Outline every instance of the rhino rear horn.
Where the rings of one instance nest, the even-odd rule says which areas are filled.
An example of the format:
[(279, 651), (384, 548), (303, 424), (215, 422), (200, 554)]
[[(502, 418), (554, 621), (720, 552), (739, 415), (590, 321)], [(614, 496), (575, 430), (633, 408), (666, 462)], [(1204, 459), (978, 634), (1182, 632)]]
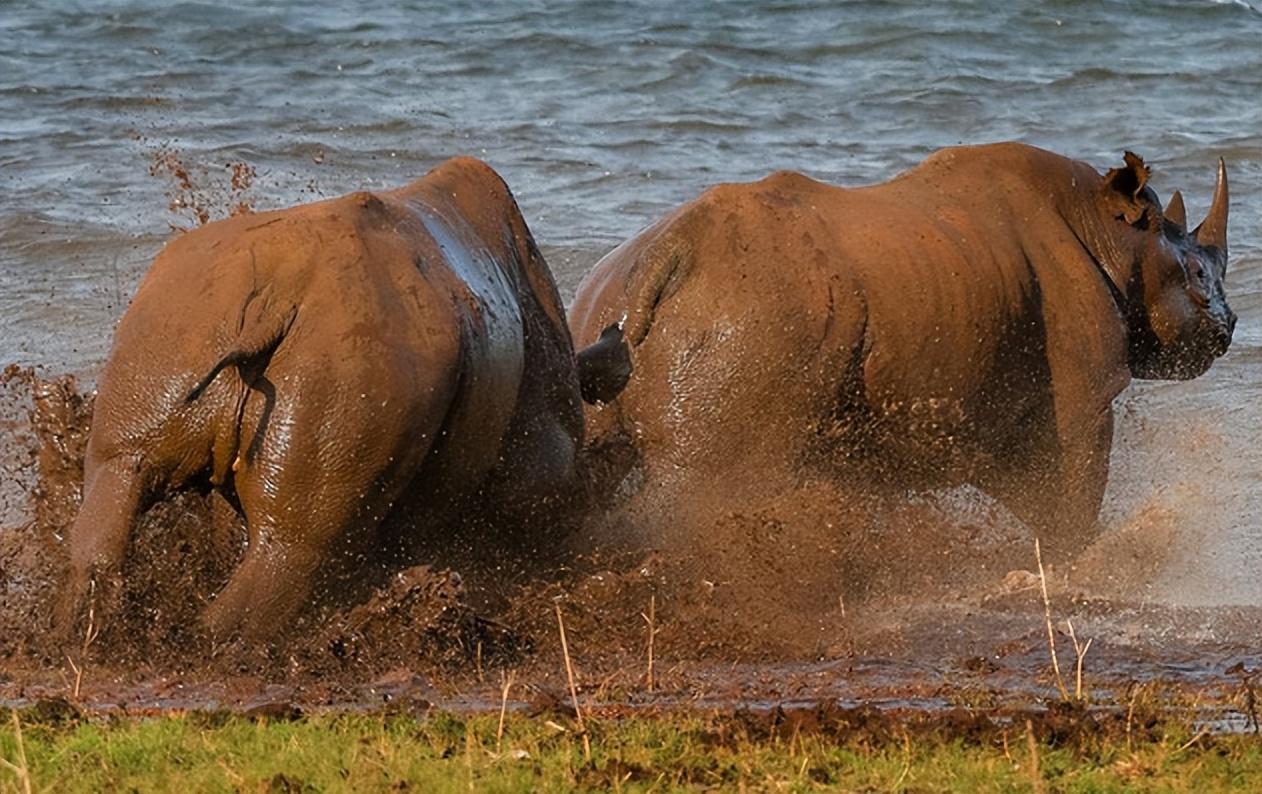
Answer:
[(1181, 230), (1186, 231), (1186, 212), (1183, 198), (1180, 192), (1176, 190), (1173, 194), (1164, 212), (1164, 216), (1166, 220), (1178, 226)]
[(621, 323), (614, 323), (604, 329), (596, 342), (577, 353), (577, 368), (582, 399), (589, 404), (608, 403), (617, 397), (626, 385), (632, 372), (630, 349), (625, 340)]
[(1211, 207), (1207, 216), (1197, 228), (1194, 233), (1197, 243), (1202, 246), (1215, 246), (1225, 251), (1227, 247), (1227, 228), (1229, 204), (1229, 193), (1225, 162), (1220, 157), (1216, 185)]

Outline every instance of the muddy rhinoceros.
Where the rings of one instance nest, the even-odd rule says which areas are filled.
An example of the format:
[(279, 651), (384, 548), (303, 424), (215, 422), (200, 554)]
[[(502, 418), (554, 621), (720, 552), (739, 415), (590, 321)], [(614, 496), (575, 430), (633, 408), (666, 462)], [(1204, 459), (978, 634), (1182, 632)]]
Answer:
[[(424, 508), (477, 492), (481, 501), (526, 502), (563, 492), (572, 480), (583, 432), (578, 363), (554, 281), (506, 185), (486, 163), (465, 158), (449, 160), (413, 184), (386, 193), (361, 192), (315, 204), (221, 220), (175, 239), (159, 254), (118, 327), (112, 352), (101, 376), (86, 457), (83, 505), (69, 532), (70, 575), (57, 620), (64, 630), (80, 619), (91, 582), (116, 583), (135, 517), (153, 498), (182, 486), (204, 484), (218, 488), (241, 513), (248, 528), (248, 547), (239, 566), (204, 614), (213, 634), (256, 637), (282, 628), (311, 594), (322, 568), (337, 551), (373, 544), (373, 531), (401, 498)], [(605, 344), (595, 362), (585, 361), (588, 377), (611, 380), (604, 368), (623, 365)]]
[(847, 190), (784, 171), (754, 183), (718, 185), (679, 208), (606, 256), (581, 284), (569, 318), (578, 343), (591, 343), (608, 323), (623, 316), (636, 372), (613, 404), (591, 411), (589, 432), (595, 443), (621, 438), (639, 457), (645, 488), (673, 488), (682, 504), (692, 486), (746, 493), (777, 470), (797, 478), (826, 477), (897, 492), (971, 483), (998, 498), (1055, 546), (1073, 547), (1095, 523), (1105, 487), (1113, 428), (1112, 401), (1133, 377), (1184, 379), (1200, 375), (1228, 348), (1236, 319), (1224, 299), (1229, 189), (1221, 160), (1212, 206), (1204, 222), (1188, 233), (1178, 193), (1164, 212), (1148, 183), (1150, 171), (1135, 154), (1103, 177), (1088, 165), (1026, 145), (1007, 143), (945, 149), (885, 184)]

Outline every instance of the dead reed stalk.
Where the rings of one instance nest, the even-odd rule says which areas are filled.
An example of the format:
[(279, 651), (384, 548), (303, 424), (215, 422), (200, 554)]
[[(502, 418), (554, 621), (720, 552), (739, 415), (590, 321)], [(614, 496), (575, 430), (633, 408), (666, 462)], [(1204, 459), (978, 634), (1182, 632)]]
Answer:
[(509, 671), (506, 676), (502, 672), (502, 686), (501, 690), (502, 698), (496, 737), (496, 755), (502, 754), (502, 740), (505, 724), (507, 704), (510, 690), (514, 682), (515, 671)]
[(655, 594), (650, 596), (650, 602), (647, 615), (642, 613), (642, 618), (647, 622), (647, 654), (646, 687), (649, 693), (654, 692), (655, 685), (654, 678), (654, 642), (657, 631), (655, 624)]
[(1074, 699), (1080, 702), (1084, 700), (1084, 694), (1082, 681), (1083, 677), (1083, 665), (1085, 656), (1093, 642), (1093, 638), (1089, 638), (1085, 644), (1080, 644), (1070, 620), (1066, 619), (1067, 629), (1074, 647), (1076, 658), (1075, 692)]
[(66, 659), (74, 673), (74, 680), (71, 699), (75, 701), (79, 700), (88, 651), (91, 645), (99, 635), (100, 629), (95, 623), (95, 579), (89, 581), (88, 621), (79, 655), (81, 664), (76, 664), (75, 660), (67, 654)]
[(1259, 719), (1257, 705), (1258, 700), (1253, 683), (1253, 676), (1248, 674), (1243, 677), (1242, 683), (1243, 691), (1244, 710), (1248, 716), (1246, 727), (1251, 726), (1255, 734), (1262, 732), (1262, 725), (1259, 724)]
[(559, 603), (554, 604), (558, 621), (559, 632), (563, 653), (569, 687), (576, 716), (576, 722), (579, 733), (582, 735), (584, 747), (585, 761), (590, 763), (591, 757), (590, 737), (587, 732), (584, 719), (578, 699), (572, 663), (568, 648), (568, 644), (562, 614)]
[(1140, 693), (1142, 687), (1133, 681), (1128, 687), (1129, 694), (1125, 730), (1127, 748), (1128, 752), (1133, 750), (1132, 737), (1132, 728), (1135, 704), (1136, 700)]
[(14, 773), (17, 778), (23, 794), (32, 794), (32, 785), (19, 718), (16, 709), (11, 711), (12, 720), (17, 749), (17, 764), (12, 762), (5, 758), (0, 758), (0, 765)]
[(1052, 622), (1049, 599), (1044, 568), (1041, 557), (1041, 549), (1039, 540), (1035, 537), (1036, 558), (1043, 602), (1045, 609), (1045, 618), (1050, 654), (1056, 683), (1062, 699), (1068, 702), (1069, 696), (1059, 666), (1055, 643), (1055, 634)]

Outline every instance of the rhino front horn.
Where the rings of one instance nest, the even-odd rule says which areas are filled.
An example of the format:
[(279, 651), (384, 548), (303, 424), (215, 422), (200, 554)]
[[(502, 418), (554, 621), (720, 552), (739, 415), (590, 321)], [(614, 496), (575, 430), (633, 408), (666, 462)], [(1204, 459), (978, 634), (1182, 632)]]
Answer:
[(1202, 246), (1214, 246), (1226, 251), (1227, 245), (1227, 231), (1229, 196), (1228, 185), (1224, 161), (1220, 157), (1216, 186), (1211, 207), (1207, 216), (1194, 232), (1198, 244)]
[(1174, 224), (1184, 231), (1186, 230), (1186, 212), (1183, 198), (1180, 191), (1176, 190), (1171, 197), (1169, 202), (1164, 212), (1165, 219)]

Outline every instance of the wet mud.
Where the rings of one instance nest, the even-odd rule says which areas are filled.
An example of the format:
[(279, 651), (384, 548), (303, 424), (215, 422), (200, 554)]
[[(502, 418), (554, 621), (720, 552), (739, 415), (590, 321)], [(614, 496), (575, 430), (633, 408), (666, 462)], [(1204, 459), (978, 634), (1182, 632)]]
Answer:
[[(0, 499), (0, 702), (29, 703), (64, 698), (87, 710), (404, 708), (498, 709), (506, 680), (512, 709), (573, 711), (565, 655), (584, 709), (698, 708), (757, 711), (765, 721), (778, 710), (870, 706), (887, 710), (1040, 709), (1078, 695), (1119, 708), (1143, 686), (1174, 704), (1195, 699), (1223, 729), (1244, 730), (1258, 668), (1258, 608), (1179, 608), (1143, 601), (1144, 585), (1164, 566), (1160, 510), (1119, 522), (1074, 560), (1048, 566), (1040, 580), (1032, 535), (999, 505), (968, 489), (858, 505), (823, 482), (800, 482), (741, 504), (707, 504), (690, 516), (654, 514), (652, 504), (600, 504), (582, 519), (550, 515), (541, 548), (505, 550), (495, 544), (496, 526), (456, 527), (410, 556), (375, 559), (333, 581), (292, 626), (279, 627), (269, 643), (217, 642), (200, 630), (200, 615), (241, 558), (246, 530), (221, 495), (188, 491), (161, 500), (138, 520), (118, 604), (99, 604), (83, 636), (58, 643), (52, 630), (52, 608), (66, 573), (64, 535), (76, 512), (92, 401), (72, 378), (43, 379), (27, 369), (9, 368), (0, 384), (4, 478)], [(710, 550), (609, 544), (609, 538), (666, 537), (679, 521), (702, 521)], [(589, 471), (619, 471), (611, 450), (590, 450)], [(403, 515), (392, 520), (391, 532), (418, 532)], [(1050, 664), (1049, 620), (1060, 672)], [(1079, 683), (1075, 650), (1086, 644)]]

